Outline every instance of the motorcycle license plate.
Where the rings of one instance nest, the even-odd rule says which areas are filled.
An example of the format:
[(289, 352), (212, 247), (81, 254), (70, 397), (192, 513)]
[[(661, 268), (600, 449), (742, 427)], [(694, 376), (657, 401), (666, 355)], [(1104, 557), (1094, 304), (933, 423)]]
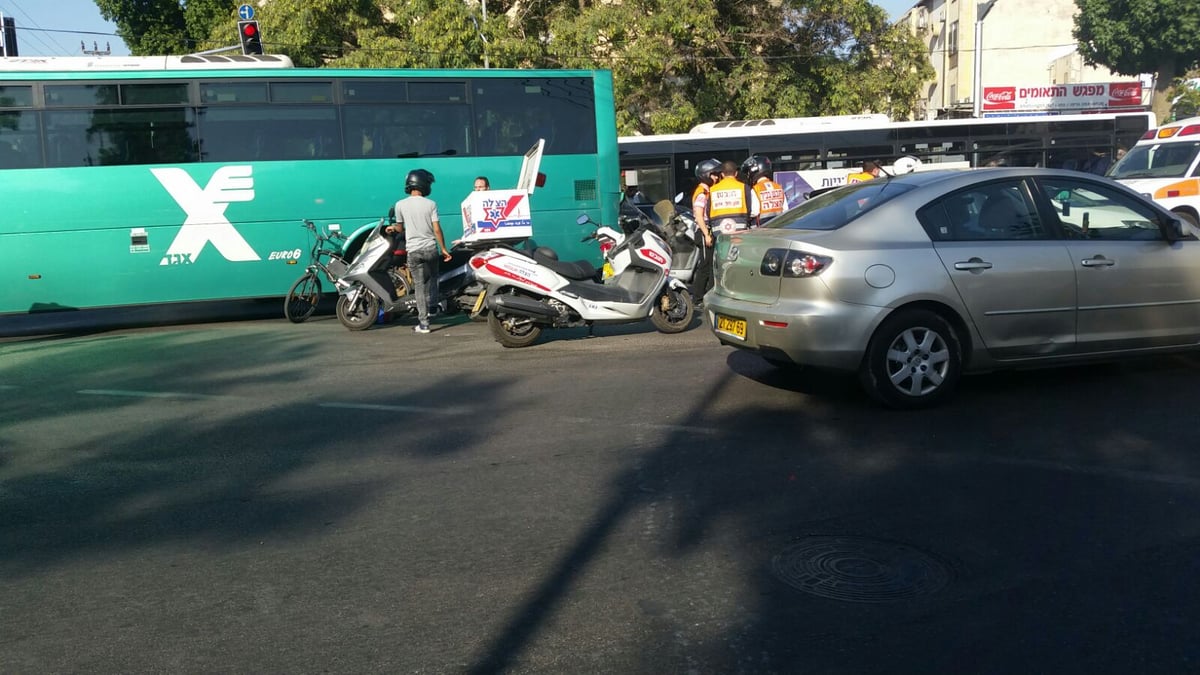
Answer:
[(746, 336), (746, 321), (743, 319), (737, 319), (718, 314), (716, 317), (716, 328), (717, 332), (735, 337), (744, 340)]

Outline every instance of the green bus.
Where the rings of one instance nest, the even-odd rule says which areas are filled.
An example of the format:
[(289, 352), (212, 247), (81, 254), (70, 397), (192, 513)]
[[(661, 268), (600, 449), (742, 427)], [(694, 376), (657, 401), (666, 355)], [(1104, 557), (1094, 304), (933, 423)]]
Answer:
[(621, 193), (611, 72), (582, 70), (354, 70), (294, 68), (286, 57), (194, 55), (178, 57), (0, 58), (0, 323), (77, 310), (99, 320), (132, 310), (220, 300), (282, 297), (304, 268), (310, 244), (302, 219), (340, 226), (352, 254), (369, 228), (401, 197), (406, 172), (419, 167), (435, 173), (434, 198), (448, 241), (461, 235), (461, 205), (478, 175), (488, 176), (494, 188), (516, 187), (524, 152), (539, 138), (545, 141), (540, 170), (547, 180), (530, 198), (535, 241), (556, 248), (564, 258), (597, 258), (599, 253), (581, 244), (577, 215), (585, 212), (598, 222), (614, 222)]

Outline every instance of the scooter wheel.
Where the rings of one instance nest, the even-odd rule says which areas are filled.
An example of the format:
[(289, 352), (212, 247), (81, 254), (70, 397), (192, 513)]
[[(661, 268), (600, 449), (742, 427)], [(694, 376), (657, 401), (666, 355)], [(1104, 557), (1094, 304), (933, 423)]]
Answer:
[(339, 297), (336, 307), (336, 313), (339, 320), (347, 329), (354, 331), (361, 331), (371, 327), (377, 319), (380, 308), (380, 301), (374, 294), (364, 291), (359, 293), (356, 301), (352, 302), (349, 297), (344, 295)]
[(691, 324), (694, 314), (694, 302), (690, 293), (684, 290), (668, 288), (662, 292), (654, 304), (650, 316), (652, 324), (662, 333), (673, 334), (684, 331)]
[(526, 347), (538, 339), (542, 331), (542, 327), (526, 317), (507, 315), (500, 315), (493, 311), (488, 313), (487, 319), (494, 338), (505, 347), (512, 348)]

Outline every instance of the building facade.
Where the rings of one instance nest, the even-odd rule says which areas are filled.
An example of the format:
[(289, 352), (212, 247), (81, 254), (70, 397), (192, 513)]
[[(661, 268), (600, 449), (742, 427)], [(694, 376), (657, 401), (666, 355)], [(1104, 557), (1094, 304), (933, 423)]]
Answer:
[(926, 43), (935, 78), (925, 88), (923, 100), (916, 117), (922, 119), (965, 117), (984, 113), (984, 90), (991, 88), (1034, 88), (1075, 83), (1101, 83), (1139, 81), (1137, 77), (1119, 76), (1104, 68), (1084, 65), (1071, 33), (1077, 9), (1073, 0), (920, 0), (898, 19)]

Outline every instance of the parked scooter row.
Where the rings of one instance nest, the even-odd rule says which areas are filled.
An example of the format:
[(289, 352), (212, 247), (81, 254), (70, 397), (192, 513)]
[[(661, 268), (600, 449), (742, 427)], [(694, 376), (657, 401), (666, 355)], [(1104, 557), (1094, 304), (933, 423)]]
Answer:
[[(487, 319), (497, 341), (508, 347), (527, 346), (536, 340), (544, 329), (628, 323), (649, 319), (663, 333), (679, 333), (692, 323), (695, 303), (687, 288), (701, 253), (695, 242), (691, 214), (664, 201), (657, 205), (652, 218), (628, 202), (622, 204), (619, 230), (592, 222), (585, 214), (578, 219), (579, 225), (593, 224), (597, 229), (582, 240), (599, 242), (604, 265), (599, 271), (588, 261), (562, 262), (546, 247), (519, 249), (510, 242), (499, 241), (453, 246), (451, 262), (443, 264), (438, 281), (437, 304), (447, 311), (464, 311), (474, 320)], [(301, 284), (304, 278), (315, 278), (318, 272), (327, 277), (340, 293), (335, 310), (340, 322), (350, 330), (363, 330), (373, 325), (382, 313), (415, 313), (417, 304), (404, 266), (406, 253), (387, 231), (385, 218), (370, 230), (357, 255), (347, 263), (338, 256), (328, 264), (319, 264), (324, 251), (314, 254), (315, 266), (295, 286), (314, 287), (308, 308), (314, 308), (320, 285)], [(295, 322), (291, 308), (298, 300), (290, 292), (285, 312)], [(317, 250), (330, 237), (318, 237)]]

